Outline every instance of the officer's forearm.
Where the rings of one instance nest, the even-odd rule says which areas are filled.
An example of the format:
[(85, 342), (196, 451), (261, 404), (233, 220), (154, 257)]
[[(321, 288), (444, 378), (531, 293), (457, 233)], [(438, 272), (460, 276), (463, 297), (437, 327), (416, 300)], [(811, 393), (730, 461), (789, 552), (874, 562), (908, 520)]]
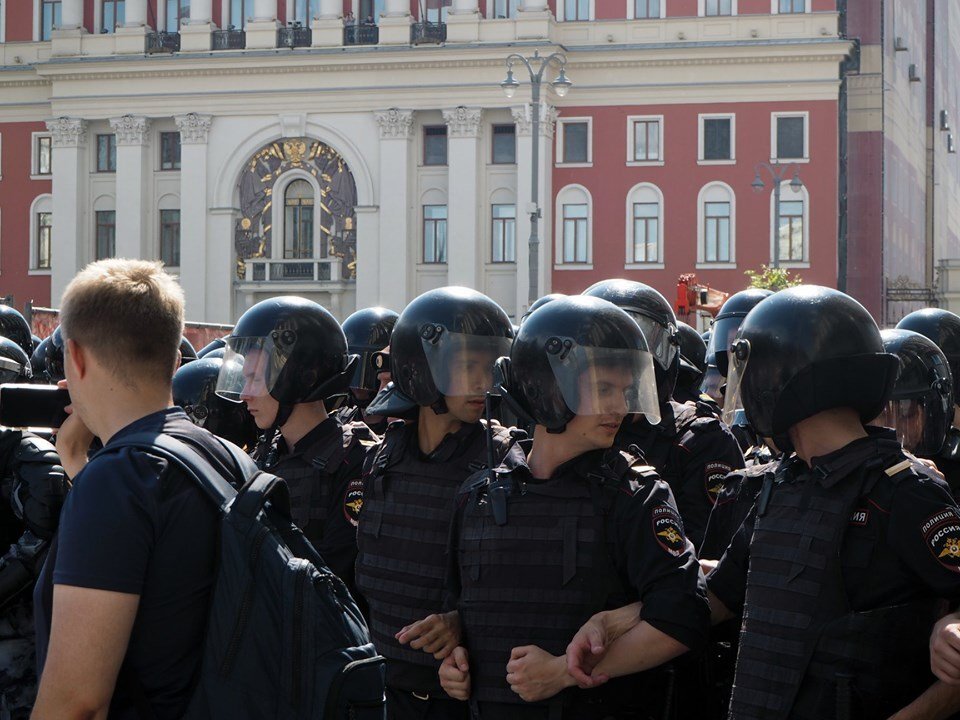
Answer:
[(660, 665), (688, 651), (688, 647), (646, 622), (641, 622), (616, 641), (611, 647), (604, 658), (594, 670), (593, 674), (613, 678), (640, 672)]
[(604, 635), (608, 643), (612, 643), (640, 623), (640, 611), (643, 603), (637, 602), (623, 607), (599, 613), (591, 620), (597, 620), (602, 626)]
[(952, 716), (960, 710), (960, 687), (947, 685), (939, 680), (912, 703), (891, 717), (890, 720), (944, 720)]
[(735, 616), (727, 607), (713, 592), (708, 590), (708, 600), (710, 605), (711, 615), (711, 624), (716, 625)]

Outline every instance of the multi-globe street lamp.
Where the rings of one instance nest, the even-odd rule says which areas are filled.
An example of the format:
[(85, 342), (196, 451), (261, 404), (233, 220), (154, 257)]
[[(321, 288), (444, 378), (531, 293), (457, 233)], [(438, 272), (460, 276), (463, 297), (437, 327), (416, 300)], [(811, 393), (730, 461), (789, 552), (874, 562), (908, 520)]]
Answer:
[(756, 193), (762, 192), (765, 188), (765, 184), (761, 176), (761, 170), (766, 170), (771, 176), (774, 186), (774, 247), (772, 268), (780, 268), (780, 253), (781, 185), (787, 179), (791, 166), (793, 170), (793, 176), (789, 186), (795, 192), (799, 192), (803, 186), (798, 170), (795, 166), (774, 164), (762, 162), (755, 165), (755, 177), (751, 186)]

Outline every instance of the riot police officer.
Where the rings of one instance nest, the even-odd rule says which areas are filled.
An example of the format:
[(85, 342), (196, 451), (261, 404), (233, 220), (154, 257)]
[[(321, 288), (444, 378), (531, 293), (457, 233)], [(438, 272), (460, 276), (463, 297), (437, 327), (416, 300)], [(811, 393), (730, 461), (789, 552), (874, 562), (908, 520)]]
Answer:
[(289, 488), (292, 517), (330, 567), (352, 589), (356, 549), (355, 530), (362, 498), (360, 478), (364, 455), (376, 438), (362, 422), (343, 425), (327, 414), (323, 399), (345, 390), (358, 360), (347, 352), (346, 338), (332, 314), (318, 304), (303, 298), (288, 296), (264, 300), (251, 307), (240, 318), (227, 342), (216, 393), (231, 401), (243, 401), (265, 438), (252, 454), (260, 467), (286, 480)]
[(953, 381), (953, 406), (950, 414), (947, 440), (942, 449), (934, 459), (939, 470), (943, 473), (955, 496), (960, 496), (960, 386), (960, 320), (960, 316), (944, 309), (930, 308), (908, 314), (897, 324), (896, 329), (914, 331), (928, 338), (938, 346), (947, 359)]
[(648, 698), (636, 697), (636, 678), (622, 678), (589, 693), (578, 692), (566, 671), (565, 648), (580, 626), (595, 612), (640, 600), (639, 622), (627, 644), (637, 668), (656, 666), (699, 644), (708, 626), (703, 580), (668, 485), (636, 457), (613, 447), (621, 423), (629, 412), (643, 414), (656, 426), (660, 410), (653, 359), (639, 327), (626, 313), (610, 303), (590, 296), (559, 299), (532, 314), (522, 325), (508, 360), (501, 361), (509, 395), (537, 424), (527, 458), (512, 457), (492, 473), (482, 472), (464, 484), (453, 529), (451, 594), (457, 597), (465, 644), (445, 660), (441, 676), (451, 691), (469, 699), (481, 719), (576, 718), (634, 717), (629, 710), (648, 704)]
[(207, 358), (192, 361), (180, 367), (173, 376), (172, 391), (174, 405), (180, 406), (195, 425), (202, 427), (250, 452), (256, 447), (259, 433), (254, 419), (244, 404), (231, 402), (216, 394), (217, 384), (223, 361), (216, 358)]
[(887, 718), (917, 698), (933, 681), (927, 658), (927, 640), (941, 597), (956, 598), (960, 592), (960, 509), (941, 484), (917, 474), (897, 440), (867, 432), (863, 425), (881, 413), (890, 397), (899, 365), (897, 358), (885, 352), (880, 333), (868, 312), (852, 298), (828, 288), (801, 286), (779, 292), (757, 306), (743, 322), (733, 346), (727, 394), (739, 398), (753, 428), (789, 453), (764, 485), (759, 498), (708, 581), (715, 620), (743, 611), (743, 626), (730, 711), (733, 720), (785, 718)]
[(0, 304), (0, 337), (8, 338), (15, 343), (30, 357), (34, 349), (33, 342), (33, 336), (28, 323), (21, 313), (12, 307)]
[(188, 338), (182, 337), (179, 350), (180, 350), (180, 367), (185, 365), (198, 359), (197, 352)]
[(677, 321), (677, 326), (680, 350), (680, 364), (677, 381), (672, 398), (680, 403), (704, 401), (704, 396), (700, 389), (706, 369), (706, 345), (700, 335), (693, 327), (681, 321)]
[(590, 287), (583, 294), (605, 299), (625, 310), (640, 325), (654, 359), (661, 419), (659, 423), (651, 423), (644, 417), (627, 416), (618, 438), (618, 445), (624, 449), (636, 444), (646, 460), (671, 487), (681, 514), (687, 535), (696, 547), (701, 543), (710, 511), (721, 488), (723, 478), (734, 469), (743, 467), (743, 457), (735, 439), (714, 413), (713, 409), (701, 403), (677, 403), (672, 397), (680, 367), (679, 336), (674, 312), (668, 301), (652, 287), (628, 280), (607, 280)]
[(376, 431), (382, 433), (386, 428), (386, 418), (376, 417), (367, 419), (365, 410), (375, 395), (381, 388), (381, 373), (386, 365), (382, 352), (388, 348), (392, 331), (398, 317), (397, 312), (381, 307), (373, 307), (359, 310), (349, 316), (341, 325), (347, 340), (349, 352), (360, 357), (349, 387), (350, 399), (337, 415), (343, 423), (355, 420), (364, 420)]
[[(49, 542), (56, 530), (60, 511), (67, 491), (67, 481), (55, 449), (52, 444), (25, 431), (0, 427), (0, 554), (0, 689), (0, 717), (13, 720), (24, 720), (29, 717), (37, 687), (33, 616), (31, 591), (47, 553)], [(29, 381), (32, 375), (27, 357), (20, 346), (3, 337), (0, 341), (0, 383)]]
[[(400, 395), (414, 405), (410, 423), (392, 422), (368, 463), (358, 535), (357, 586), (369, 604), (371, 634), (378, 649), (387, 659), (388, 718), (466, 718), (466, 708), (442, 692), (437, 675), (439, 663), (459, 641), (459, 621), (455, 613), (443, 613), (444, 585), (449, 527), (455, 495), (462, 482), (485, 463), (487, 456), (485, 426), (480, 422), (495, 360), (509, 352), (513, 329), (505, 312), (488, 297), (468, 288), (448, 287), (427, 292), (411, 302), (398, 318), (391, 337), (390, 354), (393, 381)], [(498, 426), (493, 431), (494, 462), (499, 463), (514, 443), (507, 430)], [(390, 414), (407, 414), (399, 407)]]

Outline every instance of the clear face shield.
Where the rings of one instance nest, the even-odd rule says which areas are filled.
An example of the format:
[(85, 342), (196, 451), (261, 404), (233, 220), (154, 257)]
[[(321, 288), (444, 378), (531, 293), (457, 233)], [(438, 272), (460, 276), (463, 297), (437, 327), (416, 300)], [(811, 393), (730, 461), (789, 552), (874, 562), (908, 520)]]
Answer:
[[(269, 394), (275, 386), (286, 361), (288, 354), (277, 349), (272, 338), (251, 337), (249, 338), (228, 338), (224, 354), (223, 362), (217, 381), (216, 394), (223, 398), (232, 402), (240, 402), (246, 397), (260, 397)], [(273, 358), (279, 358), (279, 362), (275, 362)]]
[(711, 330), (710, 344), (707, 350), (708, 362), (716, 365), (721, 375), (727, 377), (730, 372), (729, 363), (730, 348), (743, 321), (743, 316), (725, 318), (716, 322)]
[(20, 379), (23, 368), (20, 364), (13, 360), (5, 357), (0, 357), (0, 384), (17, 383)]
[(653, 357), (663, 370), (668, 370), (679, 352), (678, 329), (672, 324), (665, 327), (648, 316), (628, 310), (628, 313), (640, 327)]
[(925, 413), (922, 400), (917, 398), (888, 401), (883, 411), (876, 421), (877, 424), (894, 429), (898, 439), (907, 451), (914, 452), (920, 447), (924, 440), (925, 428)]
[(750, 346), (748, 340), (736, 340), (731, 349), (726, 388), (723, 398), (723, 407), (722, 421), (729, 426), (741, 425), (750, 426), (742, 405), (742, 382), (748, 365)]
[(493, 388), (493, 367), (498, 358), (509, 354), (512, 340), (508, 338), (449, 332), (440, 326), (426, 325), (421, 329), (421, 341), (431, 375), (438, 392), (447, 397), (482, 397)]
[(552, 338), (546, 345), (550, 366), (565, 403), (574, 414), (580, 416), (612, 415), (621, 419), (630, 414), (643, 414), (652, 425), (660, 423), (660, 416), (653, 356), (650, 352), (628, 349), (615, 349), (577, 346), (571, 339)]
[(930, 377), (923, 381), (924, 388), (917, 385), (900, 392), (896, 390), (874, 423), (894, 429), (899, 440), (906, 450), (921, 456), (930, 456), (938, 454), (942, 448), (953, 418), (953, 403), (952, 380), (948, 369), (935, 358)]

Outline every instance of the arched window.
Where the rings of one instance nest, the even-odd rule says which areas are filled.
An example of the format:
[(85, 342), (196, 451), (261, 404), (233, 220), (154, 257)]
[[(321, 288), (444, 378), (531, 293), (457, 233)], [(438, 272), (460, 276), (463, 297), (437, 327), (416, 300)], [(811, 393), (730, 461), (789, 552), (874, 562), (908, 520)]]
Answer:
[(705, 186), (700, 192), (698, 200), (698, 264), (735, 264), (736, 209), (734, 192), (726, 183), (715, 182)]
[(305, 180), (298, 179), (291, 182), (286, 188), (284, 203), (284, 259), (308, 259), (314, 256), (313, 240), (314, 220), (314, 194), (312, 186)]
[(799, 190), (794, 190), (788, 181), (781, 183), (779, 222), (779, 245), (777, 245), (777, 216), (775, 210), (775, 193), (771, 193), (770, 205), (771, 211), (771, 242), (770, 255), (772, 259), (779, 250), (779, 264), (784, 265), (803, 265), (809, 263), (809, 196), (805, 186), (801, 186)]
[(657, 186), (647, 183), (641, 183), (634, 187), (627, 195), (627, 233), (626, 264), (631, 265), (660, 265), (663, 261), (663, 195)]
[(556, 208), (556, 265), (587, 269), (592, 262), (592, 197), (585, 187), (578, 185), (571, 185), (562, 189), (557, 195)]
[(52, 195), (44, 194), (35, 198), (31, 205), (30, 212), (30, 270), (46, 273), (51, 270), (52, 248), (52, 228), (53, 224), (52, 203)]

